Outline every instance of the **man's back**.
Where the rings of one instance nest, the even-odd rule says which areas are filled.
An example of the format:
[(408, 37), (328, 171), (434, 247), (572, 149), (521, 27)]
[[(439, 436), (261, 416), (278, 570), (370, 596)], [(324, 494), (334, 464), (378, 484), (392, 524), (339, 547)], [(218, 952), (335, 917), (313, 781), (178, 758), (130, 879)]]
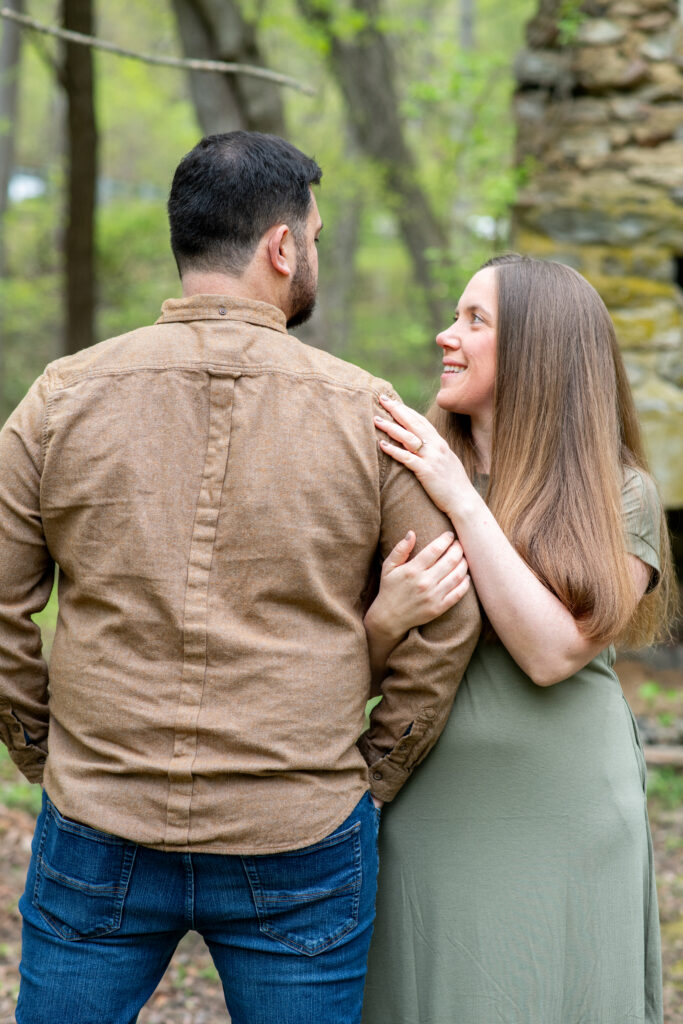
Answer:
[[(413, 477), (379, 452), (372, 417), (384, 383), (287, 335), (282, 312), (264, 303), (199, 296), (166, 303), (160, 322), (51, 365), (6, 429), (5, 442), (19, 434), (36, 470), (43, 531), (50, 554), (60, 566), (60, 616), (51, 659), (49, 758), (44, 781), (51, 798), (67, 817), (150, 846), (234, 854), (276, 852), (314, 843), (345, 819), (367, 788), (367, 768), (357, 748), (369, 686), (369, 665), (361, 613), (378, 546), (384, 553), (412, 526), (428, 540), (446, 526)], [(476, 614), (473, 598), (448, 614), (449, 624), (426, 627), (456, 660), (441, 673), (457, 673), (471, 650)], [(422, 694), (413, 677), (413, 692), (395, 741), (430, 701), (429, 678)], [(403, 644), (407, 658), (421, 657), (418, 639)], [(1, 497), (11, 505), (12, 482), (0, 480)], [(385, 734), (376, 741), (381, 749), (393, 745)], [(427, 655), (424, 671), (436, 671)]]
[[(377, 878), (378, 801), (392, 799), (440, 734), (478, 634), (480, 619), (473, 591), (437, 620), (410, 632), (388, 652), (381, 700), (360, 740), (370, 673), (362, 616), (378, 555), (385, 558), (410, 529), (417, 532), (416, 550), (452, 525), (430, 503), (414, 475), (379, 450), (372, 419), (385, 383), (289, 337), (285, 327), (304, 322), (315, 306), (321, 216), (312, 190), (323, 173), (316, 162), (279, 137), (238, 131), (203, 138), (177, 165), (167, 205), (172, 246), (185, 298), (166, 303), (160, 322), (48, 366), (0, 433), (0, 737), (27, 779), (45, 784), (24, 894), (21, 983), (16, 1015), (19, 1024), (120, 1024), (137, 1019), (182, 935), (192, 927), (205, 938), (220, 976), (231, 1018), (249, 1024), (359, 1024)], [(48, 676), (33, 615), (48, 599), (59, 564), (59, 618)]]

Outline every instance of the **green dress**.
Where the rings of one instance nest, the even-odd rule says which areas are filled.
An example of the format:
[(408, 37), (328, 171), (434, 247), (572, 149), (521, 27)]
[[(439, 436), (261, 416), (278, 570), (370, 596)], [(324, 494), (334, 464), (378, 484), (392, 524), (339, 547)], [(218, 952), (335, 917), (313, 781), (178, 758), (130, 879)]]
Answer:
[[(547, 688), (535, 686), (497, 641), (481, 639), (460, 686), (448, 724), (433, 751), (382, 815), (380, 834), (380, 872), (375, 931), (370, 956), (362, 1024), (662, 1024), (660, 943), (651, 841), (645, 800), (645, 763), (635, 723), (613, 670), (614, 652), (610, 647), (568, 680)], [(623, 496), (629, 550), (659, 572), (659, 502), (648, 478), (629, 470)]]

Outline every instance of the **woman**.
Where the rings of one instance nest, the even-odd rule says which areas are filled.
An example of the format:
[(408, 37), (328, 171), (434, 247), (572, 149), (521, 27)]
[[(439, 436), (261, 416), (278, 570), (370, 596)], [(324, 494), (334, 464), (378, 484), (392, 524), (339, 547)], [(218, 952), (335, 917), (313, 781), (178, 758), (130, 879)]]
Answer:
[[(613, 670), (613, 642), (650, 643), (667, 617), (671, 575), (662, 511), (645, 464), (632, 400), (610, 317), (596, 292), (578, 273), (559, 264), (508, 255), (491, 261), (470, 280), (460, 301), (454, 324), (437, 337), (445, 366), (430, 422), (398, 403), (383, 403), (394, 419), (378, 420), (384, 450), (414, 471), (432, 498), (453, 521), (488, 623), (462, 682), (448, 724), (433, 752), (384, 813), (380, 847), (382, 870), (364, 1013), (365, 1024), (655, 1024), (662, 1021), (660, 953), (651, 843), (645, 801), (645, 765), (635, 726)], [(428, 601), (435, 615), (456, 599), (452, 553), (419, 572), (407, 562), (412, 536), (393, 552), (365, 622), (375, 667), (406, 631), (425, 618)]]

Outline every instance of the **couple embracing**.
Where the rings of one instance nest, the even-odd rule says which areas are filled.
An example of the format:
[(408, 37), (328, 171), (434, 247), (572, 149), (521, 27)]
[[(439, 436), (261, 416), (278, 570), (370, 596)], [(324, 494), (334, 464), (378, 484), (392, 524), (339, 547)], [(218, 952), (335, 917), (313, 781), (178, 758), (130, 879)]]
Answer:
[[(666, 622), (670, 569), (661, 505), (646, 469), (634, 408), (610, 318), (595, 290), (567, 266), (514, 256), (497, 257), (473, 276), (459, 300), (454, 322), (438, 336), (444, 372), (428, 419), (402, 405), (388, 383), (294, 339), (287, 330), (306, 319), (315, 304), (320, 217), (312, 189), (321, 180), (319, 165), (278, 137), (239, 132), (205, 138), (179, 163), (168, 200), (171, 237), (184, 297), (165, 301), (158, 322), (49, 365), (0, 433), (0, 733), (20, 771), (44, 788), (25, 892), (18, 1024), (131, 1024), (154, 990), (186, 930), (202, 933), (218, 970), (233, 1024), (657, 1024), (662, 1018), (657, 908), (640, 741), (613, 669), (614, 639), (649, 642)], [(48, 673), (32, 616), (49, 598), (56, 563), (59, 568), (59, 619)], [(365, 705), (371, 691), (382, 695), (363, 733)]]

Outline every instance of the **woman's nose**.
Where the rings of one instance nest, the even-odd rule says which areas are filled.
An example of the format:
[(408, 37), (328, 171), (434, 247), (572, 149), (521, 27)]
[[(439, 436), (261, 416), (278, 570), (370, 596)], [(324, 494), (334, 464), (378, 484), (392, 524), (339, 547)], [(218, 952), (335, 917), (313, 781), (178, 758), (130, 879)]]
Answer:
[(457, 325), (454, 323), (436, 336), (436, 344), (443, 348), (457, 348), (460, 344), (459, 338), (457, 336)]

